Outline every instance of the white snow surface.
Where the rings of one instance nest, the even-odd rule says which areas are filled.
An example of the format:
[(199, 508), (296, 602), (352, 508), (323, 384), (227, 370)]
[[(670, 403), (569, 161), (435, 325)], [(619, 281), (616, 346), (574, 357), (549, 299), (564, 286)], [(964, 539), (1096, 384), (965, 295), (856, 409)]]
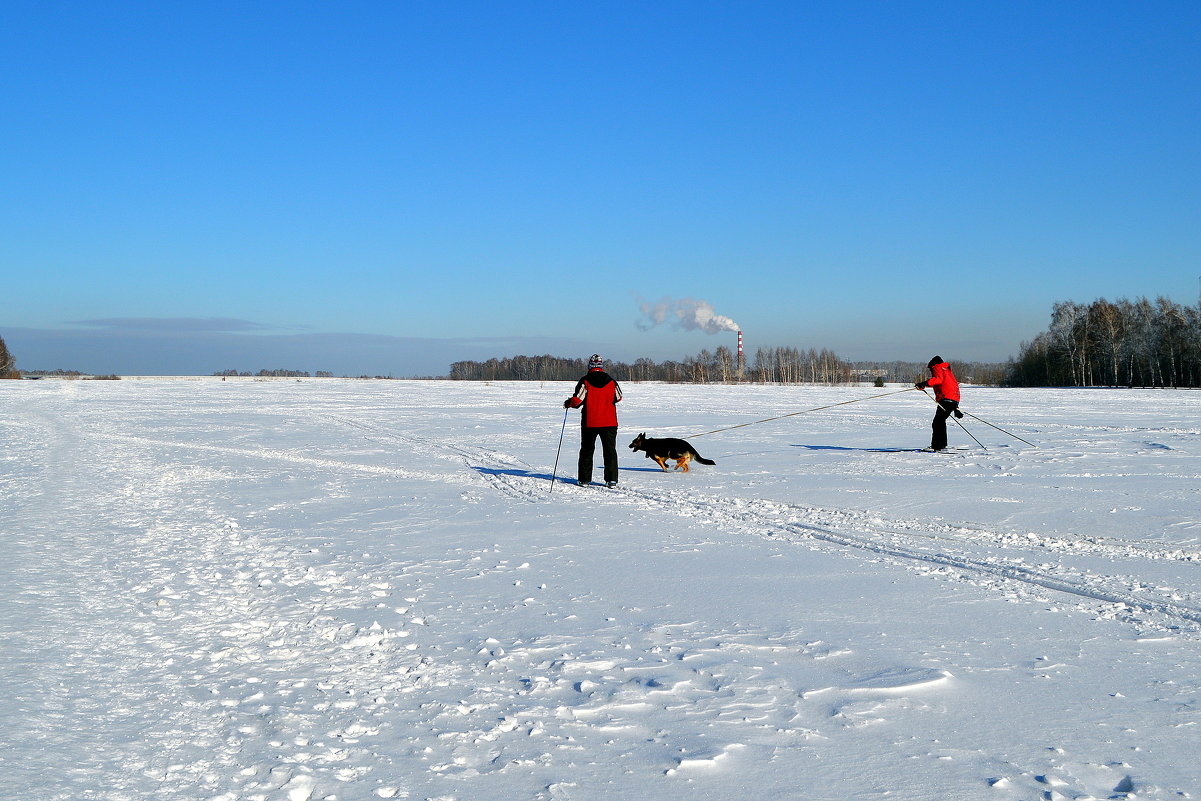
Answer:
[[(0, 796), (23, 801), (181, 799), (211, 801), (613, 799), (988, 799), (1201, 799), (1201, 392), (965, 388), (963, 408), (1038, 445), (1033, 447), (966, 417), (983, 450), (953, 425), (951, 453), (912, 452), (928, 443), (932, 401), (916, 391), (698, 437), (699, 432), (882, 393), (873, 387), (623, 385), (620, 487), (588, 486), (574, 486), (579, 413), (570, 414), (554, 489), (550, 478), (571, 384), (350, 381), (161, 380), (0, 382)], [(637, 434), (686, 437), (717, 466), (667, 473), (625, 446)]]

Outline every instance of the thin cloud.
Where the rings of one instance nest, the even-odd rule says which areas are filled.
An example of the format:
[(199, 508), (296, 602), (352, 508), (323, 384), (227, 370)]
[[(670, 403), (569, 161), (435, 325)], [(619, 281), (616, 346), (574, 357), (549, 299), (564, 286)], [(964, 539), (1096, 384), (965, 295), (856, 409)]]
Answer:
[(168, 329), (159, 325), (136, 328), (111, 325), (93, 330), (67, 329), (4, 329), (4, 337), (21, 370), (73, 369), (96, 374), (141, 375), (207, 375), (223, 370), (255, 371), (276, 368), (332, 372), (337, 375), (444, 376), (453, 362), (499, 358), (521, 354), (585, 355), (598, 350), (614, 350), (608, 342), (556, 337), (426, 338), (350, 333), (263, 333), (262, 327), (253, 325), (246, 331)]
[(241, 333), (273, 330), (269, 327), (252, 321), (233, 318), (212, 317), (208, 318), (191, 318), (187, 317), (175, 318), (127, 317), (74, 321), (70, 324), (105, 329), (111, 331), (147, 331), (173, 333)]

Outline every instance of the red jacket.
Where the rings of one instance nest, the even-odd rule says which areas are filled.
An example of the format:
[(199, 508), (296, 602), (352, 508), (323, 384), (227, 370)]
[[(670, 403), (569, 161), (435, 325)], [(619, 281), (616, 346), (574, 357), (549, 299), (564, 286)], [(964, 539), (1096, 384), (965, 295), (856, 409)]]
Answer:
[(617, 427), (618, 423), (615, 404), (622, 399), (621, 389), (617, 382), (601, 368), (593, 368), (577, 383), (574, 394), (568, 401), (572, 409), (583, 406), (582, 425), (590, 428)]
[(927, 386), (934, 388), (936, 400), (952, 400), (957, 402), (961, 400), (959, 385), (951, 370), (950, 365), (945, 362), (941, 362), (931, 366), (932, 377), (926, 381)]

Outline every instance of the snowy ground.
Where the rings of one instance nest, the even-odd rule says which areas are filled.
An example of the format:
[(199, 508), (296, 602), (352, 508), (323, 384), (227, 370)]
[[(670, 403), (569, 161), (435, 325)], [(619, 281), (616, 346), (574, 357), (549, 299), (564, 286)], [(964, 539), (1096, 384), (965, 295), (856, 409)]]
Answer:
[[(722, 799), (987, 799), (993, 801), (1201, 798), (1201, 392), (966, 389), (964, 408), (1039, 445), (1036, 449), (967, 419), (986, 447), (938, 455), (888, 449), (925, 446), (933, 404), (917, 391), (696, 438), (694, 444), (718, 465), (670, 475), (624, 447), (637, 432), (676, 437), (882, 392), (873, 388), (624, 386), (621, 488), (549, 486), (568, 385), (350, 381), (0, 381), (0, 795), (10, 799), (282, 801), (381, 799)], [(577, 438), (572, 413), (558, 474), (573, 476)]]

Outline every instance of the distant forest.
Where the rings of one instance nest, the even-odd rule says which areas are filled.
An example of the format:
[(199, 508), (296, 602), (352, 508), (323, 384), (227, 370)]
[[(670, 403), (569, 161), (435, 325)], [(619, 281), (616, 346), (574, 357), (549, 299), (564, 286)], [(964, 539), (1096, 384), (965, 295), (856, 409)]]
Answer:
[[(256, 373), (244, 372), (240, 372), (235, 369), (230, 369), (213, 373), (214, 376), (231, 377), (311, 377), (309, 372), (300, 370), (280, 369), (269, 370), (263, 369)], [(333, 373), (326, 371), (317, 371), (315, 375), (319, 378), (326, 377), (332, 377)]]
[[(656, 362), (642, 357), (633, 363), (607, 362), (605, 370), (619, 380), (682, 383), (727, 383), (844, 384), (868, 381), (891, 382), (913, 382), (929, 377), (924, 362), (852, 362), (841, 359), (831, 351), (790, 347), (757, 349), (752, 360), (740, 370), (736, 353), (726, 346), (720, 346), (713, 351), (703, 350), (696, 356), (677, 361)], [(452, 364), (448, 376), (451, 380), (515, 380), (574, 381), (587, 372), (587, 360), (544, 355), (495, 358), (484, 361), (460, 361)], [(996, 384), (1003, 378), (1005, 364), (949, 361), (960, 379), (971, 383)]]
[(1070, 302), (1057, 303), (1053, 308), (1050, 327), (1031, 342), (1022, 344), (1019, 356), (1007, 364), (1003, 384), (1010, 386), (1076, 386), (1201, 387), (1201, 307), (1183, 306), (1161, 296), (1153, 302), (1146, 299), (1109, 301), (1102, 298), (1087, 305)]

